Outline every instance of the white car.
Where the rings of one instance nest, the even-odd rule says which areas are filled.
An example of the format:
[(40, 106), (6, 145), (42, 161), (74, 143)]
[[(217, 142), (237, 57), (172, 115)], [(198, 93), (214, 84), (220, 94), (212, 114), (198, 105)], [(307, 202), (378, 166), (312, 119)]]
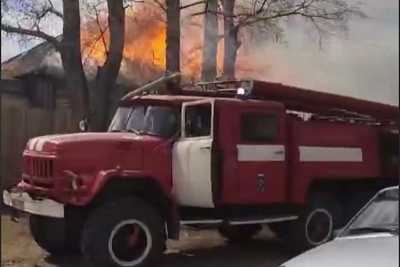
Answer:
[(281, 267), (399, 267), (399, 186), (384, 189), (378, 192), (348, 223), (334, 240), (308, 251), (292, 259), (281, 265)]

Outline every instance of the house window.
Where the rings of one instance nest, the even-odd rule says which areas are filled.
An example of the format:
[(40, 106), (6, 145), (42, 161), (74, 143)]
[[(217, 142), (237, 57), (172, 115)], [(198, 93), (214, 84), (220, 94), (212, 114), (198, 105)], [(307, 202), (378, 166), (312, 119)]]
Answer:
[(275, 141), (277, 137), (278, 133), (278, 121), (276, 115), (266, 114), (256, 114), (246, 114), (242, 116), (241, 127), (241, 140), (247, 142), (268, 142)]

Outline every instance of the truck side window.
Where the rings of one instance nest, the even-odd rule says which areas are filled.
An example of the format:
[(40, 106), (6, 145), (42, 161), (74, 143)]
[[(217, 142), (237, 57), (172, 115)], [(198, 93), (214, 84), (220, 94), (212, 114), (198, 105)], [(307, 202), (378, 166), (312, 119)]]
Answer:
[(273, 141), (277, 138), (278, 130), (278, 121), (276, 115), (264, 114), (254, 114), (248, 113), (250, 114), (244, 114), (241, 119), (241, 140), (249, 142), (269, 142)]
[(189, 106), (186, 108), (185, 121), (185, 133), (186, 137), (192, 137), (209, 136), (211, 131), (211, 104), (202, 104), (204, 105)]

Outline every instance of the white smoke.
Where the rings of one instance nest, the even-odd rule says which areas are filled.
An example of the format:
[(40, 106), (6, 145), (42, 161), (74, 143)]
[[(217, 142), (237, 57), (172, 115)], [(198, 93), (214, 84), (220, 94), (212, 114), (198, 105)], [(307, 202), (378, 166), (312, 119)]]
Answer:
[(253, 77), (300, 86), (311, 89), (330, 92), (380, 102), (398, 105), (399, 91), (399, 78), (398, 74), (399, 68), (398, 56), (399, 58), (398, 37), (399, 30), (398, 19), (399, 13), (398, 2), (378, 1), (368, 0), (363, 3), (363, 11), (370, 17), (366, 19), (354, 19), (350, 21), (348, 34), (338, 34), (324, 40), (320, 49), (318, 42), (309, 31), (309, 27), (297, 20), (285, 28), (285, 43), (276, 43), (269, 41), (259, 41), (249, 49), (240, 51), (246, 56), (246, 61), (251, 61), (255, 64), (257, 71)]

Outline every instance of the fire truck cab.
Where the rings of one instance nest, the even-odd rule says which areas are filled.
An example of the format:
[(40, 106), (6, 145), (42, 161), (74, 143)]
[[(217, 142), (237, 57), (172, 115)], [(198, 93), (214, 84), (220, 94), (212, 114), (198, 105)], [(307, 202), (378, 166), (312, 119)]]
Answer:
[(37, 243), (52, 254), (78, 248), (96, 266), (152, 266), (165, 249), (165, 242), (167, 238), (177, 239), (182, 225), (215, 227), (225, 237), (233, 242), (249, 239), (259, 232), (263, 224), (267, 224), (280, 238), (297, 249), (307, 249), (329, 241), (335, 229), (339, 228), (380, 188), (398, 183), (398, 109), (392, 106), (264, 82), (233, 82), (208, 83), (214, 87), (210, 92), (200, 84), (201, 90), (181, 89), (178, 95), (141, 95), (122, 99), (107, 133), (84, 133), (38, 137), (29, 141), (24, 152), (24, 172), (20, 183), (16, 188), (3, 194), (5, 204), (30, 214), (31, 232)]

